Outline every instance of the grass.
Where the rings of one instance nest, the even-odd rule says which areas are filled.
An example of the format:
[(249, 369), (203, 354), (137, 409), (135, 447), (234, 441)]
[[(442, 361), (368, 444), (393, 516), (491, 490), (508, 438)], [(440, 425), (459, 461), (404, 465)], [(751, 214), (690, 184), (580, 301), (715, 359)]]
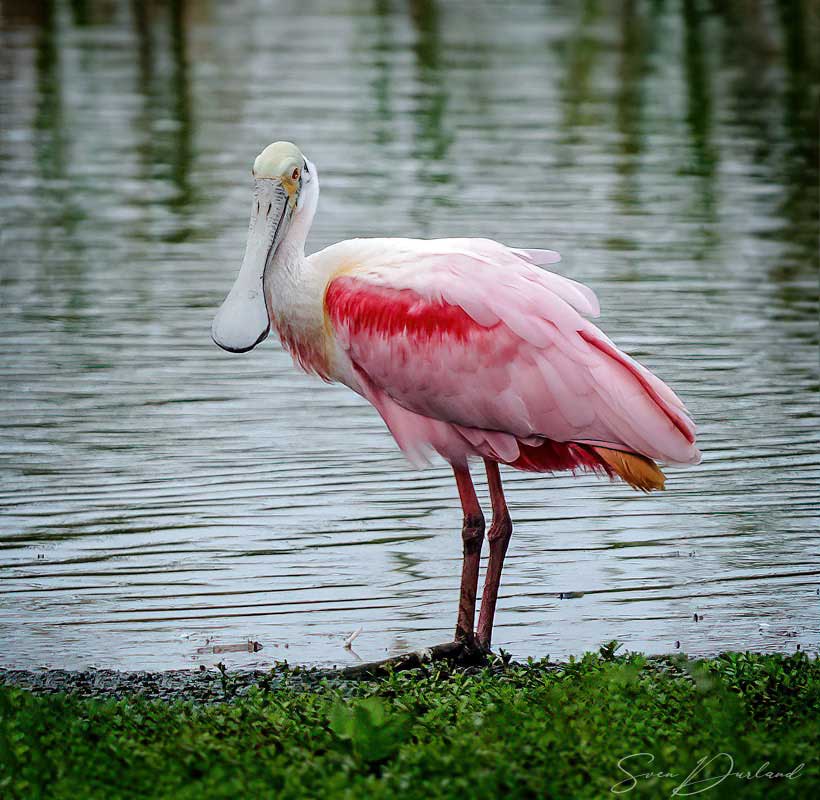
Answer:
[[(284, 681), (252, 687), (246, 695), (210, 705), (128, 699), (119, 701), (36, 695), (0, 686), (0, 796), (6, 798), (237, 798), (612, 798), (612, 786), (630, 798), (689, 796), (699, 790), (702, 798), (820, 797), (820, 662), (799, 652), (791, 656), (734, 653), (695, 663), (679, 657), (653, 661), (639, 655), (616, 656), (611, 646), (557, 668), (541, 663), (450, 674), (443, 666), (361, 683), (323, 681), (309, 689), (286, 673)], [(714, 759), (686, 783), (686, 778), (704, 757)]]

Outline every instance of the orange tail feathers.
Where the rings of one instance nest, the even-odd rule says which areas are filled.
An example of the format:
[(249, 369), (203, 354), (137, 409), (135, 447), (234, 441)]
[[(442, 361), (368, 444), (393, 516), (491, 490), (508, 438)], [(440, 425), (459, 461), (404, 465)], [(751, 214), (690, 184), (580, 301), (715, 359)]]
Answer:
[(619, 451), (603, 447), (593, 446), (592, 448), (603, 461), (622, 479), (636, 489), (646, 492), (654, 490), (663, 490), (665, 486), (665, 476), (658, 466), (652, 459), (638, 454)]

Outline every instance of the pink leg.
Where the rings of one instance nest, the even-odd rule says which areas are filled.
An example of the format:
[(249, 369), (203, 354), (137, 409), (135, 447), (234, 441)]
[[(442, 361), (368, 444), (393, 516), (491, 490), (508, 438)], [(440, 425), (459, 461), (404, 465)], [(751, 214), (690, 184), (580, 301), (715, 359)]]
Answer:
[(485, 649), (490, 648), (494, 618), (503, 563), (512, 532), (512, 523), (507, 507), (502, 486), (498, 463), (484, 459), (493, 513), (492, 522), (487, 535), (490, 551), (482, 597), (477, 633), (478, 644)]
[(474, 623), (481, 548), (484, 535), (485, 521), (475, 491), (468, 466), (453, 468), (464, 516), (462, 529), (463, 549), (463, 562), (459, 606), (458, 619), (455, 635), (456, 640), (472, 643)]

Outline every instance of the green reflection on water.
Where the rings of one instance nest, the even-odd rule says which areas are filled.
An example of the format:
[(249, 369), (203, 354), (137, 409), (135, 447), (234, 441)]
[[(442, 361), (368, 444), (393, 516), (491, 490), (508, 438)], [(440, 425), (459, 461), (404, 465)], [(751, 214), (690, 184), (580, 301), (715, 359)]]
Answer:
[[(172, 242), (183, 242), (192, 235), (192, 228), (185, 224), (185, 216), (194, 212), (197, 197), (195, 187), (189, 177), (194, 157), (194, 121), (187, 50), (186, 1), (172, 0), (165, 9), (139, 2), (133, 2), (134, 27), (137, 35), (139, 68), (137, 89), (143, 99), (143, 107), (137, 121), (142, 138), (138, 146), (141, 169), (144, 179), (149, 181), (158, 177), (170, 181), (174, 189), (160, 201), (179, 218), (178, 227), (166, 238)], [(158, 52), (158, 41), (168, 51), (164, 54)], [(171, 69), (166, 64), (163, 55), (167, 56)]]

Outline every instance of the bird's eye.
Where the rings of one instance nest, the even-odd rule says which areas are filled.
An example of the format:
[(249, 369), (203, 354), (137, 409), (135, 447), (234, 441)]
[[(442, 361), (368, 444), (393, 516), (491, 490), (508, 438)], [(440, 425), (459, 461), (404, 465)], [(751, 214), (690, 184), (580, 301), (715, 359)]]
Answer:
[(294, 181), (298, 180), (300, 172), (298, 167), (293, 170), (291, 177)]

